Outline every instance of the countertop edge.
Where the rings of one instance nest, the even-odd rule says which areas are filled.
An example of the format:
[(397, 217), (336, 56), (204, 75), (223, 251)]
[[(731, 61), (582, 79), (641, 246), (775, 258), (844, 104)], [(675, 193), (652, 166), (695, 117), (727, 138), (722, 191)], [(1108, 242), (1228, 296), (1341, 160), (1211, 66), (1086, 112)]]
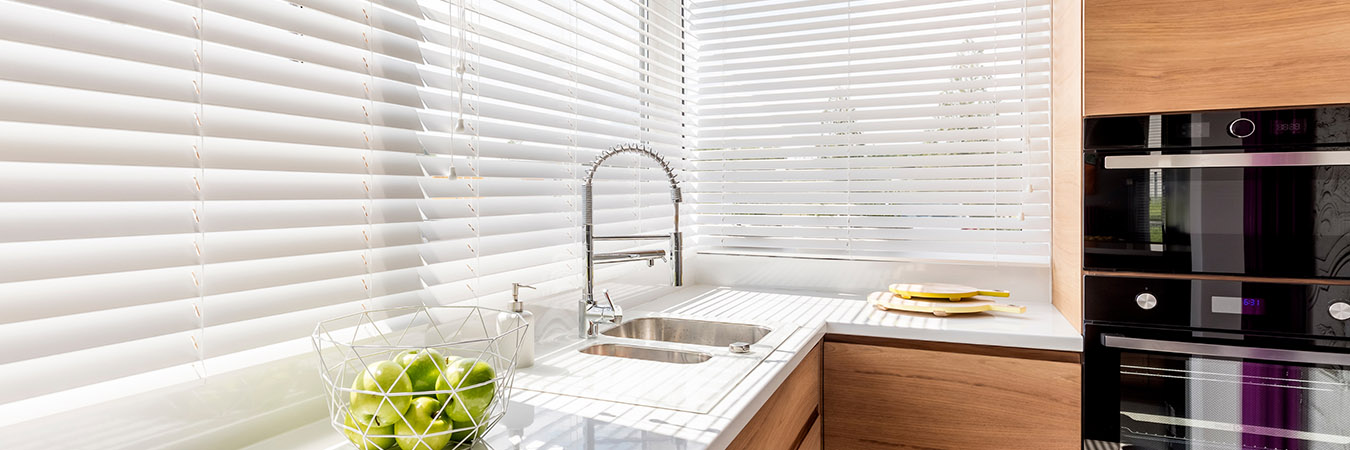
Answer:
[(799, 327), (795, 334), (805, 332), (810, 337), (800, 340), (804, 345), (789, 351), (782, 348), (775, 349), (775, 353), (792, 353), (792, 357), (785, 363), (772, 370), (778, 370), (770, 376), (768, 382), (760, 386), (760, 390), (754, 394), (749, 402), (741, 405), (741, 409), (730, 421), (727, 426), (708, 445), (707, 450), (724, 450), (731, 444), (749, 422), (795, 370), (799, 367), (802, 361), (817, 342), (821, 342), (826, 334), (826, 328), (823, 324), (815, 327)]
[(833, 322), (826, 322), (826, 334), (842, 334), (882, 338), (905, 339), (962, 344), (1075, 352), (1082, 352), (1083, 346), (1082, 335), (1068, 336), (1004, 333), (992, 332), (975, 332), (967, 330), (941, 330), (888, 327), (864, 324)]

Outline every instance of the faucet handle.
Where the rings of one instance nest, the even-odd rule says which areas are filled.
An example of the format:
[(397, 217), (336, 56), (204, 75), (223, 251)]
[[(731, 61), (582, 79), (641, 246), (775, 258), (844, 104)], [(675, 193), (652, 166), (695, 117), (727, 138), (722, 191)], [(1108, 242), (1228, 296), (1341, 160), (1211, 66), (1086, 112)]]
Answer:
[(603, 292), (609, 304), (610, 316), (611, 316), (610, 323), (617, 324), (622, 322), (623, 313), (621, 308), (613, 303), (612, 299), (609, 294), (607, 289), (603, 291)]
[(623, 313), (621, 307), (614, 304), (607, 290), (602, 291), (607, 301), (608, 305), (602, 305), (597, 301), (593, 301), (586, 309), (586, 313), (587, 317), (593, 319), (594, 322), (606, 322), (616, 324), (622, 322)]

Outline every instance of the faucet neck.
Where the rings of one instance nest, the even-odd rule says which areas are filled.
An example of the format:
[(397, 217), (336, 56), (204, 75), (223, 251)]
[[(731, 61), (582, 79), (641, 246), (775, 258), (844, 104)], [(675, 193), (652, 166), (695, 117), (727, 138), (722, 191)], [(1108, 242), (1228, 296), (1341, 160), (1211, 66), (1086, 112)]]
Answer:
[[(593, 209), (593, 185), (595, 173), (607, 159), (622, 153), (631, 153), (645, 156), (657, 162), (668, 179), (675, 212), (673, 222), (674, 229), (670, 236), (670, 250), (672, 273), (672, 283), (676, 286), (682, 285), (682, 238), (679, 228), (679, 204), (682, 200), (682, 195), (674, 172), (666, 160), (654, 151), (641, 144), (630, 143), (617, 145), (600, 154), (591, 164), (584, 177), (582, 189), (583, 205), (583, 222), (585, 253), (585, 286), (582, 299), (579, 303), (578, 322), (581, 338), (595, 338), (596, 321), (591, 319), (606, 320), (606, 310), (612, 323), (618, 323), (622, 314), (617, 306), (610, 301), (608, 306), (602, 306), (594, 299), (594, 273), (595, 257)], [(647, 239), (649, 236), (628, 236), (619, 239)]]
[(655, 161), (660, 167), (668, 179), (673, 202), (682, 202), (682, 195), (674, 171), (663, 157), (645, 145), (634, 143), (627, 143), (613, 146), (601, 154), (592, 162), (584, 177), (584, 185), (588, 187), (593, 184), (595, 173), (607, 159), (622, 153), (630, 153), (645, 156)]

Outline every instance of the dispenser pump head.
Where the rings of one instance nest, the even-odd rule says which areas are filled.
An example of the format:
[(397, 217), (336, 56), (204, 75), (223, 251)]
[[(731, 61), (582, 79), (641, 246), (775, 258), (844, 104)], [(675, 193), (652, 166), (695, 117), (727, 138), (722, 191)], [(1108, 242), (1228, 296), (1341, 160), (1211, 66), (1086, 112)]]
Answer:
[(520, 301), (519, 292), (521, 288), (536, 289), (535, 287), (518, 283), (512, 283), (512, 296), (513, 300), (510, 306), (512, 312), (523, 312), (523, 302)]

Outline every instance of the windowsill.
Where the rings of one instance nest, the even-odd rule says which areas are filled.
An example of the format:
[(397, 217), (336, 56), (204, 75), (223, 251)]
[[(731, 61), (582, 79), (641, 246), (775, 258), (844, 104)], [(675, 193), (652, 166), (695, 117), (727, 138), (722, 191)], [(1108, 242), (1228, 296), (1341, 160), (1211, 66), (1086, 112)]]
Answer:
[(696, 249), (693, 253), (711, 255), (806, 259), (840, 261), (883, 262), (900, 262), (934, 264), (967, 265), (984, 266), (1011, 266), (1045, 268), (1050, 266), (1048, 260), (1040, 261), (1045, 258), (1020, 258), (994, 261), (984, 260), (967, 260), (937, 257), (889, 257), (877, 255), (853, 255), (838, 253), (795, 251), (784, 250), (780, 251), (765, 249), (741, 249), (711, 248), (709, 249)]

